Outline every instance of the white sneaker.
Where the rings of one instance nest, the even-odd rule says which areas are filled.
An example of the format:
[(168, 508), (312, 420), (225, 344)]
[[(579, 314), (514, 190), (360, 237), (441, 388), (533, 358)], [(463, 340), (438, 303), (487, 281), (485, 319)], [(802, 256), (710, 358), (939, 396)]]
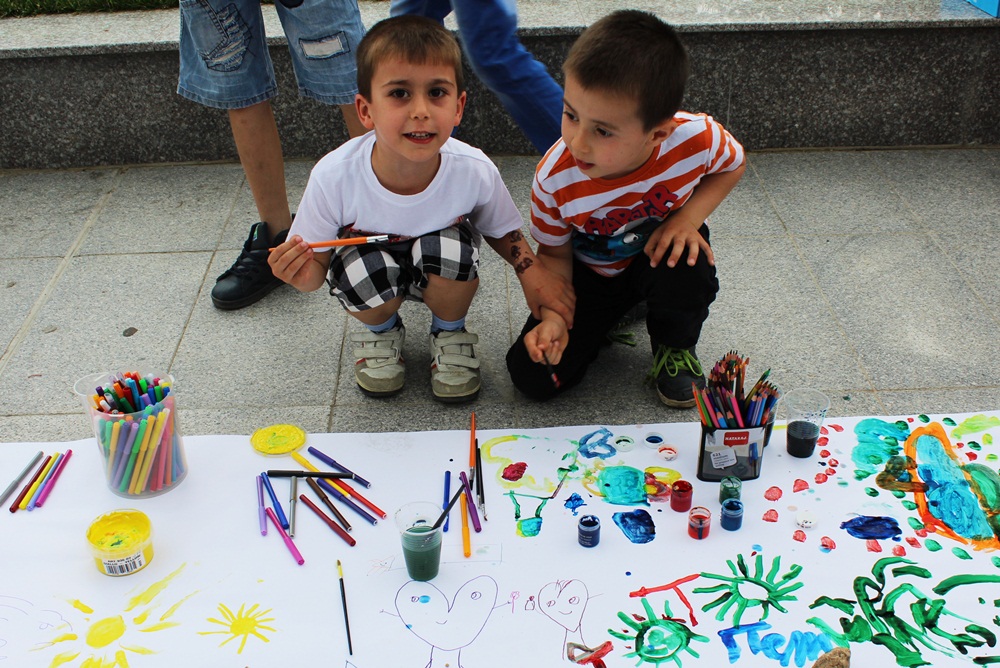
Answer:
[(443, 331), (430, 335), (431, 365), (431, 384), (434, 397), (443, 402), (465, 402), (476, 398), (481, 387), (480, 370), (480, 363), (475, 353), (474, 346), (478, 341), (478, 335), (463, 330), (459, 331)]
[(405, 369), (402, 353), (405, 332), (405, 328), (402, 324), (386, 332), (377, 334), (367, 330), (350, 334), (349, 338), (354, 345), (353, 352), (356, 359), (354, 372), (356, 381), (362, 392), (372, 397), (384, 397), (397, 393), (403, 388)]

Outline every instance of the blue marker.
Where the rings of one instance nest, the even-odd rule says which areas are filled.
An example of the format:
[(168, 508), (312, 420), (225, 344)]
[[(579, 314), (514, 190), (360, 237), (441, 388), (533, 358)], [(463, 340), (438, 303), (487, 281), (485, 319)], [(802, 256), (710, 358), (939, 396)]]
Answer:
[(262, 472), (260, 475), (264, 486), (271, 500), (275, 512), (282, 527), (287, 530), (289, 527), (289, 523), (277, 498), (266, 472)]
[[(444, 489), (444, 496), (443, 509), (447, 509), (448, 507), (451, 495), (450, 490), (451, 475), (450, 470), (446, 470), (445, 474)], [(450, 512), (445, 518), (443, 526), (443, 531), (447, 532), (450, 518)]]

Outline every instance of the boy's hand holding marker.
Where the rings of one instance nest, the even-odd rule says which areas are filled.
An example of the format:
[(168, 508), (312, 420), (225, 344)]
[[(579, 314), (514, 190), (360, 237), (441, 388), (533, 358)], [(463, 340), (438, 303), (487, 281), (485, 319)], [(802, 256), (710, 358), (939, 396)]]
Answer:
[(268, 262), (274, 275), (286, 283), (304, 292), (308, 292), (319, 289), (324, 283), (329, 265), (331, 251), (316, 251), (298, 235), (293, 235), (283, 243), (273, 249), (268, 258)]

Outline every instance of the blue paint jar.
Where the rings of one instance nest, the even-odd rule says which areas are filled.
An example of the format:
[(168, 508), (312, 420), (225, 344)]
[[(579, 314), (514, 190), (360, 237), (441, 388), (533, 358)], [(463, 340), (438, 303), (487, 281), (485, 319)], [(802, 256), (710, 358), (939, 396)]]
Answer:
[(739, 530), (742, 525), (744, 510), (744, 505), (741, 500), (734, 498), (728, 498), (722, 504), (720, 519), (720, 524), (724, 530), (733, 531)]
[(583, 515), (578, 522), (578, 540), (581, 545), (588, 548), (598, 545), (600, 538), (600, 522), (599, 518), (593, 515)]

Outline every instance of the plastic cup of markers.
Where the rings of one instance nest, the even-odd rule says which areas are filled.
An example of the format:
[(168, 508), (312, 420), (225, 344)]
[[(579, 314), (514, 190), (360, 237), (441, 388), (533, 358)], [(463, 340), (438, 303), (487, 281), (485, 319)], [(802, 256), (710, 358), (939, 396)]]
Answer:
[(401, 536), (401, 542), (407, 573), (412, 580), (427, 581), (437, 576), (439, 571), (443, 530), (440, 526), (436, 528), (433, 526), (443, 510), (438, 504), (427, 502), (411, 502), (398, 509), (395, 514), (395, 521)]
[(188, 470), (181, 433), (177, 419), (173, 377), (169, 375), (138, 374), (139, 380), (118, 374), (94, 373), (79, 379), (74, 386), (74, 391), (81, 400), (90, 420), (101, 457), (101, 464), (105, 482), (113, 493), (124, 498), (135, 499), (153, 497), (171, 490), (185, 478)]
[(150, 520), (144, 513), (133, 509), (120, 509), (101, 515), (92, 522), (87, 531), (87, 539), (99, 571), (110, 576), (122, 576), (131, 574), (144, 568), (153, 559), (152, 528)]

